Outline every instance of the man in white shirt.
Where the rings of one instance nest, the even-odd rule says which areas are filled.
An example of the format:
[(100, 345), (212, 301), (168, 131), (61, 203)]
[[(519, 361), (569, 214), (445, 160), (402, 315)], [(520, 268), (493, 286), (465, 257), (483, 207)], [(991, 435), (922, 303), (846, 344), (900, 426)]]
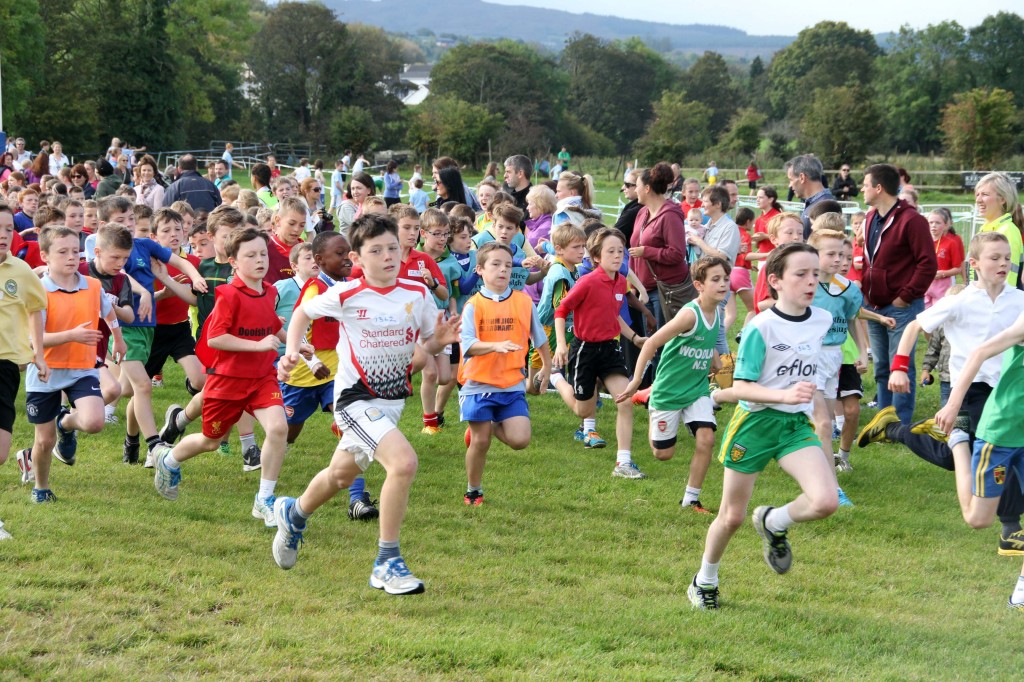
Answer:
[(311, 176), (311, 172), (309, 168), (309, 160), (306, 158), (301, 158), (298, 166), (294, 171), (293, 176), (296, 181), (300, 183)]
[(20, 137), (15, 140), (15, 148), (14, 152), (15, 160), (17, 166), (16, 170), (21, 170), (25, 162), (31, 163), (32, 155), (25, 147), (25, 139)]

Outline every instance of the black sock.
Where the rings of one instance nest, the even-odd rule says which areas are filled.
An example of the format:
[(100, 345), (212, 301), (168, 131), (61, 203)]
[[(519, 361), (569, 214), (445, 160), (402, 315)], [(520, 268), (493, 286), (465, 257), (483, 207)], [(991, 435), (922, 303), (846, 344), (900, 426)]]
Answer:
[(160, 443), (159, 436), (155, 434), (154, 436), (146, 438), (147, 446), (149, 452), (152, 452), (156, 445)]
[(1019, 520), (1007, 521), (1002, 521), (1002, 534), (1004, 538), (1014, 533), (1022, 530), (1021, 524)]
[(126, 442), (133, 444), (138, 444), (140, 439), (140, 434), (133, 435), (126, 432)]

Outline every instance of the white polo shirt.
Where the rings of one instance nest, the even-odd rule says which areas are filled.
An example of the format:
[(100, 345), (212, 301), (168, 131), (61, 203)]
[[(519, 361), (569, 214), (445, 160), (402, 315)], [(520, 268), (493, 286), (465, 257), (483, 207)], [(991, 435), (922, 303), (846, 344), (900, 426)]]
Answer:
[[(919, 314), (916, 319), (926, 333), (931, 333), (941, 326), (950, 346), (949, 369), (951, 384), (955, 385), (970, 353), (989, 339), (1006, 329), (1024, 312), (1024, 292), (1006, 283), (994, 302), (984, 287), (975, 282), (956, 295), (943, 297), (930, 308)], [(984, 361), (974, 381), (983, 382), (994, 387), (999, 380), (1003, 355), (1001, 354)]]

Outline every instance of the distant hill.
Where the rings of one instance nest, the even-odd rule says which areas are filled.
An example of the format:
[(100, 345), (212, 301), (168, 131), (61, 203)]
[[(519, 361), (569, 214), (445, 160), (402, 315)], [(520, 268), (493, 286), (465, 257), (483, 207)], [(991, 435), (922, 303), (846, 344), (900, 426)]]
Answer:
[(326, 6), (336, 11), (342, 21), (363, 23), (378, 26), (392, 33), (415, 34), (420, 31), (476, 39), (506, 38), (539, 44), (557, 51), (561, 51), (567, 36), (575, 32), (588, 33), (606, 39), (626, 39), (636, 35), (660, 52), (691, 52), (700, 54), (707, 50), (739, 58), (766, 57), (794, 40), (793, 36), (751, 36), (738, 29), (706, 25), (679, 25), (588, 14), (575, 14), (559, 10), (494, 4), (476, 0), (448, 0), (436, 3), (425, 3), (420, 0), (322, 0)]

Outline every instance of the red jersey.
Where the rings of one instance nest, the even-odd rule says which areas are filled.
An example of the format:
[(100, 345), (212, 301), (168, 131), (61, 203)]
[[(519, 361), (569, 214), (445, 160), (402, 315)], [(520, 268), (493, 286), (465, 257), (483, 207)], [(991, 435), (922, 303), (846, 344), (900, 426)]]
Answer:
[[(754, 306), (757, 313), (764, 312), (760, 306), (760, 302), (771, 297), (770, 291), (766, 277), (766, 268), (762, 267), (758, 272), (757, 279), (754, 290)], [(851, 268), (851, 275), (853, 271)]]
[(281, 330), (282, 324), (276, 313), (276, 289), (265, 285), (262, 292), (258, 292), (245, 285), (240, 277), (229, 283), (218, 287), (214, 309), (204, 324), (200, 339), (196, 347), (196, 354), (209, 374), (259, 380), (269, 374), (275, 374), (274, 362), (278, 359), (277, 349), (263, 352), (238, 352), (222, 351), (208, 347), (208, 339), (223, 335), (230, 335), (247, 340), (258, 341)]
[(846, 277), (852, 281), (861, 282), (862, 278), (864, 262), (864, 248), (863, 244), (859, 244), (854, 240), (852, 255), (853, 262), (849, 271)]
[(953, 233), (946, 233), (939, 240), (935, 242), (935, 253), (939, 271), (959, 268), (962, 264), (965, 257), (964, 246), (960, 237)]
[(607, 341), (617, 338), (621, 332), (619, 321), (619, 314), (627, 289), (626, 278), (617, 272), (614, 279), (608, 277), (603, 268), (599, 268), (580, 278), (561, 301), (554, 314), (555, 318), (565, 319), (569, 313), (573, 313), (573, 332), (575, 337), (582, 341), (594, 343)]
[[(421, 267), (426, 267), (436, 282), (447, 286), (447, 282), (435, 260), (427, 254), (411, 248), (408, 258), (401, 263), (398, 278), (412, 280), (418, 283), (425, 283), (420, 273)], [(364, 274), (360, 266), (354, 266), (351, 271), (350, 280), (360, 279)]]
[(747, 259), (747, 254), (750, 253), (752, 246), (752, 238), (750, 232), (743, 228), (739, 228), (741, 245), (734, 264), (735, 268), (749, 269), (750, 265)]
[(295, 274), (290, 261), (290, 252), (295, 245), (289, 246), (283, 243), (275, 236), (271, 236), (268, 242), (268, 270), (265, 277), (265, 281), (272, 284), (278, 281), (290, 278)]
[(9, 252), (24, 261), (31, 267), (34, 268), (46, 265), (41, 258), (39, 245), (37, 241), (26, 241), (16, 230), (13, 235), (9, 248)]
[[(324, 317), (313, 320), (307, 333), (305, 340), (317, 350), (336, 350), (340, 336), (340, 324), (337, 318), (330, 317)], [(330, 288), (327, 283), (318, 277), (313, 277), (308, 280), (303, 287), (296, 302), (295, 309), (300, 308), (304, 302), (317, 295), (324, 294)], [(307, 292), (312, 289), (312, 294)]]
[(694, 204), (688, 204), (684, 199), (680, 204), (683, 213), (684, 219), (685, 219), (691, 209), (698, 208), (702, 208), (703, 204), (701, 200), (697, 199)]
[[(755, 220), (755, 227), (754, 232), (758, 234), (763, 234), (767, 235), (767, 225), (770, 219), (782, 211), (772, 208)], [(769, 239), (765, 239), (758, 243), (758, 252), (764, 254), (769, 253), (774, 247)]]
[[(169, 325), (189, 321), (189, 303), (175, 295), (171, 295), (157, 302), (156, 307), (156, 325)], [(174, 267), (167, 265), (168, 274), (177, 281), (183, 283), (190, 283), (189, 279)], [(200, 261), (195, 255), (179, 253), (181, 257), (186, 258), (192, 266), (198, 269)], [(166, 287), (158, 280), (154, 280), (154, 292), (159, 292)]]

